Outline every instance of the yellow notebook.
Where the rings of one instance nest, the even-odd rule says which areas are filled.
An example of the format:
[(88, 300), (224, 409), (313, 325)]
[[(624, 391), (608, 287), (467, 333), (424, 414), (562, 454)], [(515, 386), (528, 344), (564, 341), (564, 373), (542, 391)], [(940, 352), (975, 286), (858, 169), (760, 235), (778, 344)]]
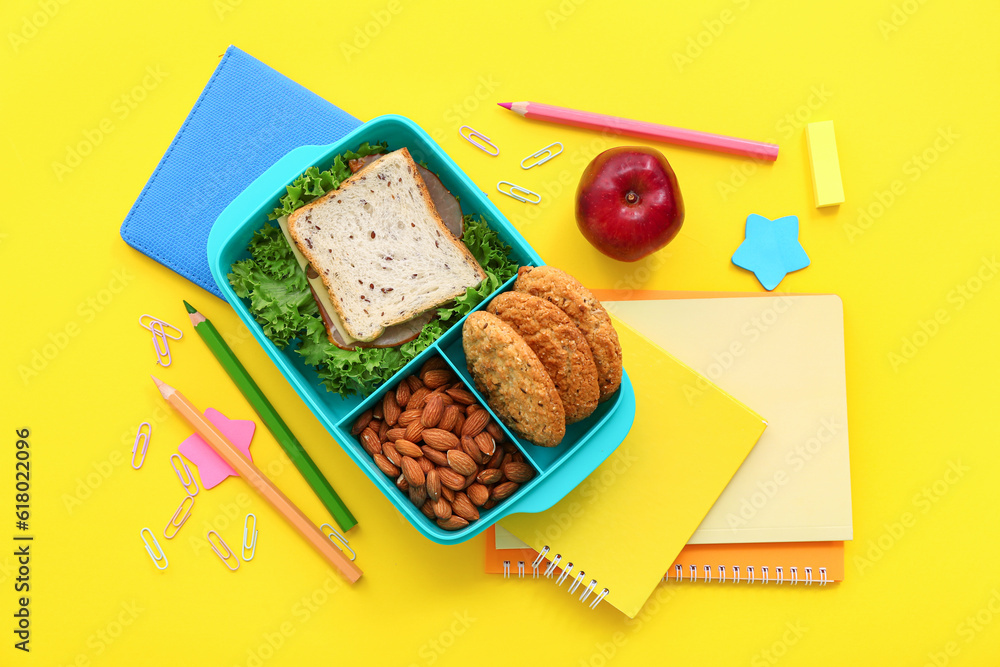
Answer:
[[(570, 589), (581, 596), (593, 594), (603, 598), (630, 617), (634, 617), (662, 578), (666, 567), (679, 553), (761, 435), (766, 425), (762, 418), (622, 322), (613, 318), (622, 345), (624, 365), (636, 393), (636, 417), (629, 435), (613, 454), (584, 482), (549, 510), (535, 514), (515, 514), (500, 521), (502, 526), (548, 558), (560, 557), (558, 565), (566, 572)], [(693, 402), (689, 400), (691, 388), (702, 388)]]
[(691, 544), (822, 541), (840, 541), (853, 539), (845, 369), (843, 304), (837, 295), (782, 295), (753, 298), (717, 298), (605, 301), (606, 308), (764, 416), (769, 424), (766, 432), (687, 543)]

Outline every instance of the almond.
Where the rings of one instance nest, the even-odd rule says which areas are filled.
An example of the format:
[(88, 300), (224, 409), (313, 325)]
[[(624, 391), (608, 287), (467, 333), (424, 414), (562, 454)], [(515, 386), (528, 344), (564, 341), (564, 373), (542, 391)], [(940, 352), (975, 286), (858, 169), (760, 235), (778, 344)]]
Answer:
[(449, 467), (464, 477), (476, 473), (478, 469), (476, 464), (470, 456), (461, 450), (455, 449), (447, 451), (447, 458)]
[(411, 487), (422, 486), (425, 484), (425, 474), (415, 459), (407, 456), (401, 459), (401, 466), (402, 473)]
[(491, 498), (485, 502), (483, 506), (482, 506), (484, 510), (489, 510), (496, 506), (500, 502), (495, 499)]
[(372, 407), (372, 413), (373, 419), (377, 419), (381, 420), (384, 419), (384, 415), (381, 402), (376, 402)]
[(408, 384), (404, 380), (396, 387), (395, 397), (397, 406), (405, 406), (409, 400), (412, 393)]
[(512, 462), (503, 466), (503, 472), (507, 479), (518, 484), (525, 483), (534, 477), (534, 471), (531, 466), (526, 463), (518, 462)]
[(428, 498), (425, 487), (423, 486), (419, 486), (415, 487), (411, 486), (408, 491), (408, 495), (411, 502), (417, 507), (421, 507)]
[(423, 438), (423, 432), (425, 428), (419, 419), (418, 419), (408, 425), (405, 430), (403, 438), (412, 442), (417, 443), (421, 442)]
[(406, 428), (395, 427), (397, 428), (392, 428), (387, 431), (387, 440), (394, 442), (400, 439), (405, 439)]
[(385, 474), (390, 477), (395, 478), (400, 475), (400, 469), (390, 462), (384, 455), (378, 453), (373, 456), (375, 464)]
[(442, 451), (455, 448), (460, 444), (457, 436), (450, 432), (435, 428), (424, 429), (422, 434), (424, 443), (435, 449)]
[(351, 436), (358, 436), (369, 424), (372, 418), (372, 409), (364, 410), (355, 421), (351, 430)]
[(423, 504), (420, 508), (420, 510), (428, 519), (432, 520), (436, 520), (436, 516), (433, 511), (433, 505), (432, 501), (428, 499)]
[(515, 492), (519, 485), (516, 483), (508, 481), (497, 485), (493, 489), (491, 493), (491, 498), (499, 501), (507, 498)]
[(404, 475), (400, 474), (397, 478), (395, 482), (396, 485), (399, 490), (405, 493), (409, 491), (409, 484), (406, 480)]
[[(410, 390), (411, 395), (418, 390), (424, 386), (417, 376), (413, 375), (406, 378), (405, 380)], [(402, 406), (405, 404), (401, 401), (400, 404)]]
[(454, 405), (449, 405), (445, 407), (441, 418), (437, 425), (437, 427), (447, 431), (453, 431), (459, 415), (459, 408)]
[(430, 389), (426, 387), (422, 387), (413, 392), (405, 407), (407, 411), (422, 408), (427, 397), (430, 393)]
[(471, 522), (479, 519), (479, 512), (466, 494), (461, 492), (456, 494), (455, 500), (452, 504), (453, 513)]
[(437, 469), (429, 471), (426, 475), (426, 480), (425, 485), (428, 496), (431, 500), (438, 500), (441, 496), (441, 484)]
[(479, 472), (477, 476), (477, 481), (482, 484), (487, 485), (491, 485), (500, 482), (502, 475), (501, 470), (494, 468), (487, 468)]
[(437, 393), (441, 398), (443, 405), (445, 406), (454, 405), (454, 400), (443, 391), (444, 387), (440, 387), (433, 393)]
[(425, 427), (430, 428), (436, 427), (443, 416), (444, 406), (443, 402), (439, 394), (431, 394), (426, 400), (421, 417), (421, 422)]
[(455, 495), (455, 491), (445, 486), (442, 486), (441, 493), (441, 497), (450, 502), (454, 500)]
[(437, 369), (428, 371), (422, 374), (421, 378), (425, 386), (432, 390), (442, 386), (447, 385), (454, 381), (454, 375), (449, 369)]
[(360, 441), (364, 449), (369, 455), (373, 456), (382, 452), (381, 444), (376, 433), (369, 428), (366, 428), (361, 434)]
[(437, 520), (437, 525), (446, 530), (458, 530), (469, 525), (466, 520), (458, 516), (453, 515), (448, 520)]
[(491, 419), (486, 426), (486, 430), (493, 438), (498, 443), (502, 443), (505, 438), (503, 431), (499, 425)]
[(454, 427), (450, 430), (457, 435), (461, 435), (466, 419), (464, 412), (459, 410)]
[(469, 405), (476, 402), (475, 396), (467, 390), (463, 388), (455, 388), (451, 389), (447, 389), (446, 392), (456, 403), (463, 405)]
[(492, 468), (499, 468), (501, 464), (504, 455), (504, 451), (501, 447), (497, 447), (496, 450), (490, 458), (485, 465), (485, 467)]
[(402, 427), (406, 427), (415, 421), (419, 421), (423, 410), (417, 409), (407, 409), (406, 411), (402, 412), (398, 419), (397, 424)]
[(420, 367), (419, 374), (421, 378), (430, 371), (450, 368), (442, 356), (432, 356)]
[(467, 490), (472, 484), (476, 482), (476, 478), (478, 471), (478, 467), (476, 472), (471, 474), (465, 477), (464, 486), (463, 484), (462, 490)]
[(401, 413), (401, 410), (396, 400), (394, 392), (388, 392), (384, 395), (382, 403), (385, 422), (391, 427), (396, 425), (396, 423)]
[(465, 436), (460, 439), (460, 449), (469, 456), (476, 464), (480, 465), (485, 462), (485, 458), (473, 439), (467, 436)]
[(440, 497), (438, 500), (433, 502), (432, 506), (435, 516), (439, 519), (445, 520), (451, 517), (453, 513), (453, 509), (452, 504)]
[(474, 437), (480, 433), (485, 427), (489, 419), (489, 414), (484, 410), (480, 409), (468, 414), (462, 430), (462, 435)]
[(416, 460), (421, 469), (425, 474), (432, 470), (436, 467), (434, 463), (430, 461), (427, 457), (423, 455), (416, 459)]
[(465, 412), (467, 416), (471, 415), (472, 413), (483, 409), (479, 404), (475, 403), (466, 406)]
[(400, 466), (403, 458), (403, 456), (398, 452), (393, 443), (386, 442), (382, 444), (382, 452), (386, 458), (396, 466)]
[(447, 466), (447, 461), (446, 454), (442, 451), (436, 450), (427, 445), (421, 446), (421, 449), (424, 454), (424, 458), (439, 466)]
[(474, 438), (474, 442), (483, 454), (488, 457), (492, 456), (496, 449), (496, 444), (494, 439), (488, 432), (484, 431), (477, 434)]
[(476, 482), (469, 486), (466, 492), (472, 503), (477, 506), (482, 506), (489, 498), (490, 492), (483, 484)]
[(465, 477), (457, 472), (449, 468), (442, 467), (437, 469), (440, 480), (443, 487), (456, 491), (463, 489), (465, 485)]
[(387, 422), (383, 421), (379, 427), (378, 434), (380, 441), (384, 443), (388, 441), (388, 436), (389, 426)]
[(408, 456), (414, 458), (419, 458), (423, 456), (423, 452), (417, 444), (405, 439), (401, 438), (395, 441), (394, 446), (397, 451), (404, 456)]

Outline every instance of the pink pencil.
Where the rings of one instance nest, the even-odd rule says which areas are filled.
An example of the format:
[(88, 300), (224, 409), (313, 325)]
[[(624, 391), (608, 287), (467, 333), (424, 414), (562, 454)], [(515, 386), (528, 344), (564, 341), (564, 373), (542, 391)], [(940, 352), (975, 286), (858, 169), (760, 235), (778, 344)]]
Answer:
[(742, 139), (653, 123), (626, 119), (532, 102), (499, 103), (497, 104), (526, 118), (597, 130), (605, 130), (613, 133), (693, 147), (775, 161), (780, 147), (773, 144)]

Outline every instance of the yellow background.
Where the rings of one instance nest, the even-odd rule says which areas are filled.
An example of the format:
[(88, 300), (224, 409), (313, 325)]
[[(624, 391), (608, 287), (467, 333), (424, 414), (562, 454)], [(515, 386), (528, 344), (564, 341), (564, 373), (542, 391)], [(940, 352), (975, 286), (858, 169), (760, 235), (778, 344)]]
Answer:
[[(3, 298), (1, 496), (3, 545), (12, 544), (15, 428), (31, 428), (32, 500), (32, 653), (13, 650), (13, 547), (0, 546), (0, 663), (44, 665), (555, 664), (995, 664), (1000, 645), (997, 396), (1000, 283), (992, 263), (1000, 243), (995, 204), (1000, 14), (995, 4), (885, 0), (828, 4), (745, 0), (635, 5), (598, 0), (509, 1), (484, 10), (463, 2), (382, 1), (293, 4), (246, 0), (158, 3), (12, 0), (0, 8), (0, 88)], [(411, 529), (324, 432), (225, 304), (125, 245), (118, 227), (229, 44), (239, 47), (363, 120), (388, 112), (409, 116), (433, 134), (550, 263), (565, 267), (591, 287), (760, 291), (754, 276), (731, 265), (747, 214), (798, 215), (811, 266), (784, 279), (781, 291), (838, 293), (844, 299), (855, 531), (844, 584), (830, 588), (712, 585), (663, 586), (635, 623), (606, 605), (592, 613), (549, 582), (505, 580), (481, 573), (482, 537), (457, 547), (434, 546)], [(238, 480), (198, 497), (193, 518), (170, 547), (170, 568), (157, 573), (138, 540), (142, 525), (159, 530), (181, 497), (167, 458), (188, 428), (164, 407), (147, 376), (156, 369), (149, 337), (136, 323), (143, 312), (185, 325), (184, 297), (240, 342), (234, 348), (360, 519), (351, 537), (366, 577), (355, 587), (346, 586)], [(604, 147), (635, 142), (521, 120), (493, 103), (532, 100), (781, 143), (774, 165), (659, 144), (678, 174), (688, 211), (681, 235), (664, 251), (633, 266), (597, 255), (574, 228), (572, 194), (584, 163)], [(173, 347), (175, 363), (161, 373), (199, 405), (249, 419), (251, 410), (188, 325)], [(847, 200), (840, 208), (814, 209), (803, 124), (834, 119)], [(232, 546), (240, 544), (242, 517), (251, 508), (261, 520), (257, 557), (232, 575), (193, 537), (214, 526)], [(318, 522), (324, 510), (263, 428), (253, 445), (257, 461), (275, 470), (275, 481)], [(104, 124), (100, 143), (59, 182), (53, 164)], [(544, 203), (533, 208), (495, 194), (494, 184), (505, 178), (542, 193)], [(139, 473), (127, 465), (136, 426), (154, 423), (149, 458)], [(546, 166), (523, 173), (519, 158), (558, 139), (567, 151)], [(458, 137), (464, 123), (489, 135), (503, 151), (491, 159)], [(18, 371), (49, 343), (60, 348), (34, 377)], [(166, 75), (140, 93), (147, 67)], [(125, 115), (116, 99), (143, 96)]]

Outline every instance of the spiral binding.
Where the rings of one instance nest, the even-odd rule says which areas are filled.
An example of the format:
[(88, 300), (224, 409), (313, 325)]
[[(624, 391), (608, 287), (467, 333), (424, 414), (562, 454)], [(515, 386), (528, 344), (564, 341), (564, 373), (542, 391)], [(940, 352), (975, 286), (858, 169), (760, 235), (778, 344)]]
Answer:
[[(786, 582), (783, 566), (774, 566), (774, 578), (771, 577), (771, 569), (767, 566), (761, 566), (758, 573), (754, 566), (731, 566), (731, 575), (727, 575), (726, 567), (719, 564), (717, 577), (713, 580), (712, 567), (707, 564), (702, 566), (702, 577), (698, 577), (698, 565), (689, 564), (687, 580), (692, 581), (728, 583), (773, 583), (782, 584)], [(807, 585), (818, 584), (824, 586), (829, 582), (826, 567), (819, 567), (819, 580), (814, 582), (813, 567), (803, 567), (804, 578), (800, 579), (798, 567), (792, 565), (789, 569), (790, 578), (786, 581), (792, 585), (803, 583)], [(558, 587), (572, 577), (567, 593), (574, 594), (586, 581), (585, 571), (581, 570), (573, 575), (574, 566), (573, 562), (566, 562), (555, 582)], [(550, 546), (544, 546), (531, 565), (531, 578), (538, 578), (541, 565), (550, 551)], [(546, 578), (551, 579), (562, 560), (562, 554), (555, 554), (542, 574)], [(579, 595), (579, 600), (585, 604), (599, 583), (592, 578)], [(590, 609), (595, 609), (610, 592), (608, 588), (603, 588), (588, 605)], [(685, 581), (684, 566), (680, 564), (674, 564), (674, 579), (679, 582)], [(524, 579), (527, 567), (526, 561), (521, 560), (517, 562), (517, 577)], [(503, 578), (511, 578), (511, 560), (503, 560)], [(664, 582), (669, 581), (669, 572), (662, 577)]]
[[(775, 583), (780, 584), (785, 583), (784, 569), (781, 565), (774, 568), (775, 578), (771, 579), (769, 566), (760, 566), (760, 577), (758, 577), (754, 566), (745, 566), (745, 577), (740, 566), (732, 566), (731, 576), (727, 577), (726, 568), (719, 564), (716, 581), (720, 583)], [(795, 585), (801, 582), (807, 585), (817, 584), (823, 586), (829, 583), (827, 567), (819, 567), (819, 580), (814, 580), (813, 567), (804, 567), (804, 578), (800, 580), (798, 567), (792, 566), (790, 570), (789, 584)], [(710, 565), (703, 565), (703, 575), (700, 579), (697, 575), (697, 565), (689, 564), (687, 581), (699, 581), (708, 583), (714, 581)], [(674, 579), (678, 582), (685, 581), (684, 570), (682, 564), (674, 564)], [(669, 572), (662, 577), (664, 582), (670, 580)]]

